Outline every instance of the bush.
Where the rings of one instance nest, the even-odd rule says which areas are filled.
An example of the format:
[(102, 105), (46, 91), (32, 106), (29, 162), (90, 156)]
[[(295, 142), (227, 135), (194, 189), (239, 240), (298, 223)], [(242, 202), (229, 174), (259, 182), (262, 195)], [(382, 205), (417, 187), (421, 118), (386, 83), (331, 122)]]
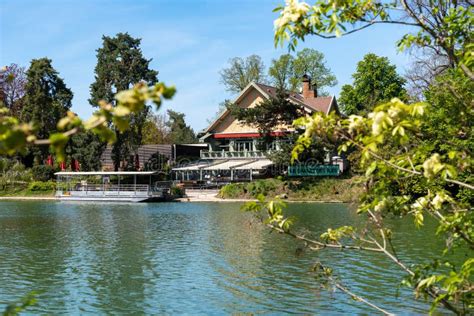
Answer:
[(275, 192), (283, 186), (283, 185), (282, 181), (277, 179), (266, 179), (264, 180), (258, 180), (247, 184), (247, 190), (248, 192), (252, 197), (256, 197), (261, 194), (265, 196), (266, 196), (270, 193), (277, 193)]
[(46, 181), (50, 180), (54, 178), (54, 168), (48, 165), (35, 165), (37, 166), (33, 166), (32, 171), (33, 179), (37, 181)]
[(308, 178), (283, 181), (280, 179), (268, 179), (258, 180), (248, 183), (233, 183), (222, 187), (219, 193), (219, 197), (224, 198), (255, 198), (260, 194), (267, 196), (283, 196), (291, 200), (314, 201), (336, 201), (351, 202), (357, 199), (364, 191), (364, 185), (360, 182), (358, 177), (348, 178), (322, 178)]
[(170, 193), (172, 197), (179, 198), (184, 196), (185, 194), (185, 189), (181, 187), (176, 186), (172, 186), (170, 189)]
[(241, 183), (232, 183), (224, 186), (220, 189), (219, 193), (219, 197), (224, 198), (238, 198), (243, 196), (246, 192), (245, 184)]
[(32, 192), (41, 192), (54, 191), (56, 186), (55, 182), (51, 181), (44, 182), (40, 181), (34, 181), (29, 184), (28, 190)]

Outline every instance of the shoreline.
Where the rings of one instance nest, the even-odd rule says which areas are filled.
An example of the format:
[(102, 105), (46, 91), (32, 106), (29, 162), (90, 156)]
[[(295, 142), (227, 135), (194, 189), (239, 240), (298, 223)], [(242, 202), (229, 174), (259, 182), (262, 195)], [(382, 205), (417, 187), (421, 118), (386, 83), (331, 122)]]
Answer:
[[(169, 202), (189, 203), (214, 202), (223, 203), (244, 202), (257, 201), (257, 199), (241, 199), (243, 198), (235, 199), (226, 199), (215, 197), (209, 197), (188, 197), (178, 198)], [(54, 196), (0, 196), (0, 201), (36, 201), (59, 201), (61, 200)], [(345, 202), (336, 200), (331, 200), (327, 201), (323, 200), (289, 200), (282, 200), (283, 202), (292, 203), (337, 203), (346, 204), (349, 202)]]
[(5, 200), (57, 200), (59, 199), (54, 196), (0, 196), (0, 201)]

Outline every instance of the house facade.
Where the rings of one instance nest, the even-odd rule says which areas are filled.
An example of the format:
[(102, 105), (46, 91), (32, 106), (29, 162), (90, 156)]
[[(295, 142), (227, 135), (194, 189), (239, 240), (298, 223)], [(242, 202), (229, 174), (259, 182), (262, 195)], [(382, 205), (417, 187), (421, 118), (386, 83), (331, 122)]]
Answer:
[[(201, 160), (195, 163), (183, 166), (179, 166), (173, 169), (175, 180), (211, 180), (212, 182), (227, 181), (251, 180), (257, 176), (265, 176), (274, 163), (267, 157), (270, 152), (281, 150), (282, 144), (288, 140), (288, 135), (295, 132), (293, 126), (277, 126), (270, 134), (274, 140), (264, 149), (260, 143), (263, 139), (257, 128), (240, 121), (233, 117), (231, 111), (226, 109), (207, 128), (200, 133), (200, 142), (206, 144), (208, 148), (201, 150), (200, 156)], [(335, 97), (329, 96), (319, 96), (317, 91), (311, 84), (311, 79), (305, 75), (302, 80), (303, 88), (301, 93), (288, 92), (289, 101), (301, 106), (309, 115), (315, 112), (322, 112), (327, 114), (333, 111), (340, 112)], [(233, 103), (242, 108), (253, 108), (265, 100), (277, 96), (277, 88), (268, 85), (252, 82), (237, 96)], [(329, 156), (328, 163), (332, 163)]]
[[(208, 144), (209, 148), (201, 152), (201, 159), (265, 159), (268, 152), (281, 149), (281, 143), (286, 141), (286, 136), (295, 130), (290, 126), (280, 126), (271, 132), (274, 141), (268, 145), (263, 151), (259, 145), (262, 137), (256, 127), (248, 125), (235, 119), (228, 109), (227, 109), (201, 133), (200, 141)], [(317, 90), (313, 88), (309, 77), (303, 77), (303, 93), (289, 93), (289, 101), (293, 102), (298, 105), (302, 106), (309, 115), (317, 111), (326, 113), (327, 114), (333, 111), (339, 112), (337, 104), (336, 98), (331, 96), (318, 96)], [(234, 102), (234, 104), (242, 108), (251, 108), (256, 106), (265, 100), (277, 96), (277, 88), (259, 83), (252, 82), (241, 92)]]

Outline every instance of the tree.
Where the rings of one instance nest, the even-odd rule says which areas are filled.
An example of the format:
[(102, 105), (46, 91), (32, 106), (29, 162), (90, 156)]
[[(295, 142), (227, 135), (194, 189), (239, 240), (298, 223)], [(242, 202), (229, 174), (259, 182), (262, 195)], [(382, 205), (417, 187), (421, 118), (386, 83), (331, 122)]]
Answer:
[(338, 100), (342, 110), (346, 115), (357, 114), (363, 114), (372, 110), (378, 104), (390, 101), (392, 98), (397, 97), (406, 100), (407, 96), (406, 90), (404, 89), (405, 79), (397, 74), (395, 65), (390, 64), (388, 58), (369, 53), (357, 64), (357, 70), (352, 76), (354, 80), (353, 85), (343, 85), (340, 96)]
[(269, 69), (269, 74), (271, 83), (276, 87), (281, 90), (291, 90), (290, 81), (294, 76), (294, 57), (290, 54), (283, 54), (277, 59), (272, 59), (271, 65)]
[(170, 131), (165, 118), (163, 115), (150, 113), (143, 127), (142, 134), (143, 132), (143, 139), (142, 143), (145, 145), (150, 144), (165, 144), (169, 143), (169, 139)]
[(239, 93), (252, 81), (263, 83), (266, 81), (265, 74), (265, 66), (261, 59), (261, 57), (257, 55), (251, 55), (244, 59), (239, 57), (235, 57), (228, 60), (229, 67), (225, 68), (220, 71), (221, 81), (229, 92)]
[(290, 80), (290, 90), (295, 91), (301, 89), (301, 79), (305, 74), (311, 77), (314, 85), (316, 86), (320, 95), (327, 95), (327, 92), (323, 89), (326, 87), (331, 87), (337, 84), (336, 78), (329, 68), (326, 67), (324, 59), (324, 54), (314, 49), (305, 48), (297, 53), (293, 68), (294, 75)]
[[(31, 121), (36, 128), (36, 135), (41, 138), (47, 138), (53, 133), (58, 131), (57, 125), (61, 118), (66, 115), (72, 104), (73, 93), (59, 76), (57, 71), (52, 66), (52, 61), (46, 57), (39, 59), (33, 59), (27, 73), (27, 81), (23, 107), (21, 113), (21, 119), (26, 122)], [(43, 148), (34, 151), (33, 155), (38, 163), (44, 159), (48, 153), (47, 148)]]
[[(281, 14), (275, 23), (275, 43), (281, 43), (290, 39), (290, 48), (294, 48), (300, 40), (311, 34), (326, 38), (339, 37), (379, 24), (409, 25), (418, 32), (414, 34), (408, 33), (398, 42), (399, 48), (420, 47), (434, 51), (436, 55), (446, 58), (450, 69), (437, 76), (426, 93), (429, 103), (406, 104), (394, 97), (390, 102), (378, 105), (365, 116), (353, 115), (342, 119), (320, 113), (298, 120), (295, 124), (307, 130), (300, 138), (293, 151), (293, 158), (297, 157), (314, 136), (329, 134), (345, 142), (338, 149), (345, 151), (352, 147), (361, 153), (361, 165), (365, 170), (367, 192), (361, 197), (358, 212), (367, 217), (367, 226), (361, 231), (348, 226), (330, 228), (315, 240), (291, 232), (291, 220), (283, 215), (281, 205), (261, 201), (248, 206), (248, 210), (267, 211), (268, 217), (265, 221), (273, 229), (303, 241), (315, 250), (330, 249), (355, 249), (382, 254), (407, 274), (402, 284), (412, 287), (417, 296), (433, 299), (432, 310), (440, 304), (455, 314), (468, 314), (472, 307), (474, 262), (472, 254), (474, 247), (474, 221), (472, 209), (474, 191), (472, 156), (472, 92), (474, 88), (472, 30), (474, 19), (469, 1), (419, 1), (381, 2), (368, 0), (339, 3), (320, 0), (313, 6), (297, 1), (288, 1), (286, 6), (280, 8)], [(386, 216), (412, 216), (417, 227), (423, 225), (425, 216), (431, 216), (439, 225), (433, 238), (445, 238), (446, 250), (432, 258), (420, 258), (419, 262), (406, 264), (394, 247), (391, 239), (398, 233), (383, 225)], [(364, 303), (384, 313), (389, 312), (368, 301), (360, 298), (334, 278), (332, 270), (321, 263), (318, 267), (320, 274), (334, 284), (337, 288)], [(467, 253), (465, 261), (452, 261), (445, 255), (450, 252)]]
[(324, 90), (325, 87), (331, 87), (337, 84), (336, 78), (329, 68), (325, 65), (324, 54), (314, 49), (306, 48), (297, 53), (295, 58), (289, 54), (281, 55), (279, 59), (275, 60), (272, 60), (272, 64), (269, 69), (269, 73), (272, 83), (278, 87), (291, 91), (297, 91), (301, 89), (301, 79), (304, 75), (308, 75), (313, 79), (313, 84), (317, 87), (319, 95), (327, 95), (327, 91)]
[(101, 139), (91, 131), (88, 131), (83, 133), (77, 134), (72, 136), (65, 150), (67, 155), (70, 159), (69, 163), (70, 165), (72, 159), (78, 161), (80, 166), (81, 171), (96, 171), (101, 170), (101, 160), (100, 158), (106, 146), (105, 142), (101, 141)]
[(174, 87), (167, 86), (163, 83), (157, 83), (152, 86), (148, 86), (141, 82), (129, 89), (118, 93), (114, 96), (115, 106), (104, 101), (99, 101), (99, 108), (88, 120), (81, 120), (78, 116), (69, 110), (65, 116), (60, 119), (56, 126), (58, 131), (49, 135), (49, 138), (38, 138), (32, 122), (20, 123), (19, 119), (9, 115), (9, 110), (0, 104), (0, 155), (13, 155), (24, 152), (27, 146), (34, 146), (46, 148), (55, 153), (58, 161), (61, 162), (65, 161), (65, 148), (71, 138), (76, 135), (83, 133), (91, 132), (99, 137), (101, 141), (107, 142), (112, 145), (116, 139), (116, 134), (111, 128), (112, 123), (119, 131), (125, 131), (128, 129), (131, 115), (135, 113), (139, 113), (147, 106), (146, 102), (150, 101), (159, 109), (162, 103), (163, 99), (171, 99), (176, 91)]
[(407, 79), (407, 92), (410, 98), (410, 99), (418, 101), (424, 100), (424, 92), (429, 89), (435, 79), (449, 69), (449, 63), (447, 58), (441, 55), (439, 55), (426, 48), (424, 49), (412, 50), (410, 55), (413, 60), (403, 76)]
[(293, 120), (305, 114), (305, 112), (302, 106), (290, 101), (286, 92), (279, 90), (276, 97), (269, 97), (254, 107), (246, 108), (242, 108), (236, 105), (229, 105), (232, 115), (238, 120), (255, 127), (265, 136), (270, 136), (270, 133), (275, 130), (278, 126), (289, 126), (292, 124)]
[(22, 99), (25, 95), (26, 85), (27, 82), (25, 68), (13, 63), (9, 66), (5, 67), (6, 68), (2, 75), (6, 79), (2, 81), (2, 85), (1, 89), (3, 92), (3, 101), (6, 107), (10, 110), (13, 115), (20, 116)]
[(429, 1), (425, 0), (417, 1), (404, 0), (393, 2), (384, 2), (367, 0), (357, 1), (351, 0), (342, 4), (331, 1), (317, 0), (312, 7), (305, 2), (291, 0), (284, 6), (279, 7), (275, 10), (280, 11), (280, 16), (275, 21), (275, 45), (282, 44), (289, 39), (289, 49), (295, 49), (297, 43), (308, 35), (313, 35), (323, 38), (334, 38), (348, 35), (381, 24), (387, 24), (412, 27), (413, 33), (407, 33), (396, 43), (400, 49), (415, 47), (427, 48), (447, 59), (450, 68), (459, 67), (470, 79), (474, 79), (472, 68), (474, 61), (471, 54), (474, 48), (472, 44), (472, 26), (474, 18), (472, 14), (472, 4), (469, 0), (457, 1)]
[(171, 143), (176, 144), (180, 144), (193, 143), (197, 140), (194, 132), (192, 128), (186, 124), (184, 117), (185, 117), (184, 113), (180, 113), (172, 110), (167, 111), (169, 118), (167, 125), (170, 131), (169, 138)]
[[(140, 46), (141, 39), (132, 38), (128, 33), (119, 33), (114, 37), (103, 36), (103, 46), (97, 50), (97, 57), (98, 61), (95, 70), (95, 81), (91, 86), (91, 97), (88, 101), (95, 107), (100, 100), (104, 100), (115, 105), (115, 101), (113, 97), (118, 91), (127, 90), (133, 85), (140, 82), (144, 82), (148, 85), (154, 84), (158, 81), (157, 76), (158, 72), (150, 69), (149, 66), (151, 60), (144, 59)], [(117, 132), (117, 139), (112, 151), (115, 169), (119, 169), (121, 161), (135, 154), (142, 142), (142, 130), (148, 114), (149, 107), (145, 106), (141, 111), (130, 115), (129, 128), (123, 133)]]

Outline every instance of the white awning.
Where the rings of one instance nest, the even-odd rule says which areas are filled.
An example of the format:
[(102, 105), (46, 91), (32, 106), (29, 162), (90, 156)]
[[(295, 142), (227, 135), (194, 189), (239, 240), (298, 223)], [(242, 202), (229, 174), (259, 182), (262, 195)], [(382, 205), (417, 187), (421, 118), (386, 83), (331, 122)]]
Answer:
[(219, 161), (214, 160), (186, 166), (171, 169), (174, 171), (194, 171), (203, 170), (207, 171), (212, 170), (228, 170), (232, 169), (239, 170), (258, 170), (263, 169), (268, 166), (273, 164), (272, 160), (266, 159), (252, 160), (232, 159)]
[(209, 162), (203, 162), (196, 164), (175, 168), (172, 169), (172, 171), (189, 171), (198, 170), (205, 167), (212, 165), (213, 162)]
[(242, 160), (236, 159), (234, 160), (229, 160), (219, 164), (210, 166), (210, 167), (203, 168), (203, 170), (228, 170), (233, 169), (239, 166), (252, 162), (252, 160)]
[(259, 170), (269, 166), (273, 164), (274, 163), (270, 160), (266, 159), (262, 159), (262, 160), (253, 161), (253, 162), (240, 166), (239, 166), (234, 169), (239, 170)]

